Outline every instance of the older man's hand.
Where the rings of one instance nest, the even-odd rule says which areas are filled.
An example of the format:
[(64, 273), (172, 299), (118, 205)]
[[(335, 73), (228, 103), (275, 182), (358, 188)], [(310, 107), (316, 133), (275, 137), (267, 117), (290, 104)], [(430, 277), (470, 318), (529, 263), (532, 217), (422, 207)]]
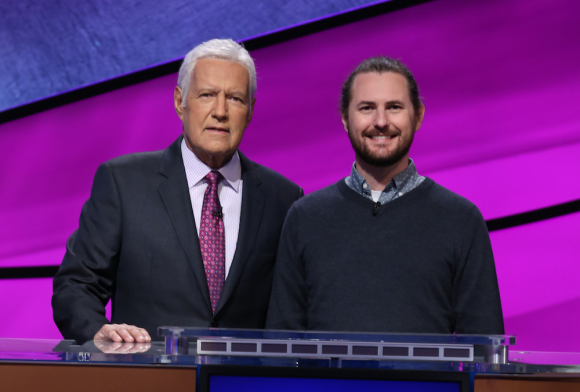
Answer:
[(122, 324), (105, 324), (94, 336), (94, 341), (111, 341), (115, 342), (142, 343), (150, 342), (151, 338), (146, 330), (132, 325)]

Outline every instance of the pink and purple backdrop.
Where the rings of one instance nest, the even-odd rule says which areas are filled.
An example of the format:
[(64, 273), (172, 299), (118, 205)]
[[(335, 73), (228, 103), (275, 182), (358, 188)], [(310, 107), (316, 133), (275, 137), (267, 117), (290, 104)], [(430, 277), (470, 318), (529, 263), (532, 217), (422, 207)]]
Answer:
[[(253, 51), (258, 73), (257, 109), (240, 147), (251, 159), (277, 170), (311, 192), (347, 176), (354, 157), (337, 111), (340, 87), (347, 74), (364, 58), (382, 54), (402, 59), (414, 73), (426, 106), (426, 118), (410, 152), (420, 172), (478, 204), (486, 220), (580, 199), (580, 187), (577, 180), (580, 163), (580, 86), (579, 3), (572, 0), (543, 1), (539, 0), (438, 0)], [(172, 93), (177, 75), (170, 75), (0, 125), (0, 168), (0, 267), (60, 264), (66, 240), (76, 228), (82, 203), (87, 199), (97, 165), (121, 154), (166, 148), (180, 133), (180, 123), (173, 109)], [(580, 213), (491, 233), (498, 274), (507, 333), (517, 335), (519, 349), (555, 351), (580, 351), (580, 339), (575, 334), (580, 323), (579, 242)], [(57, 338), (61, 336), (53, 323), (50, 303), (51, 279), (0, 280), (1, 337)]]

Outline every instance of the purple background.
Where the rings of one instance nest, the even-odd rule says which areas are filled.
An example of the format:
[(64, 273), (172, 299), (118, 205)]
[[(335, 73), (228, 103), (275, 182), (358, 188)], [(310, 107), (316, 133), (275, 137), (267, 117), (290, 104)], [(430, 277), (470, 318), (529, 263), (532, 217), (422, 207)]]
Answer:
[[(354, 156), (337, 112), (340, 86), (353, 67), (364, 58), (380, 54), (402, 59), (413, 70), (426, 106), (426, 118), (410, 152), (420, 172), (476, 203), (487, 220), (580, 198), (580, 187), (577, 180), (580, 163), (580, 86), (579, 3), (572, 0), (541, 1), (537, 0), (439, 0), (254, 51), (259, 76), (256, 111), (240, 149), (249, 157), (286, 175), (311, 192), (348, 175)], [(80, 209), (88, 194), (97, 165), (120, 154), (166, 148), (180, 133), (180, 123), (173, 109), (172, 95), (177, 75), (171, 75), (0, 125), (1, 164), (0, 190), (0, 266), (59, 265), (67, 238), (77, 226)], [(580, 268), (577, 264), (579, 213), (491, 233), (506, 323), (506, 332), (520, 336), (517, 348), (531, 350), (580, 351), (580, 338), (574, 336), (580, 323), (580, 287), (577, 283)], [(60, 336), (52, 321), (50, 303), (51, 279), (0, 281), (1, 315), (0, 337), (56, 338)]]

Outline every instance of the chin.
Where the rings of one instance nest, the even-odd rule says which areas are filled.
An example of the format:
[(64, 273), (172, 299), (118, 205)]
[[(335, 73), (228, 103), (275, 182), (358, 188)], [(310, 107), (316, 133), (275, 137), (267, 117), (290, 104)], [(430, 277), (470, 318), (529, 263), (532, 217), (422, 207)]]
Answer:
[(217, 153), (224, 153), (232, 149), (229, 143), (225, 143), (222, 141), (215, 141), (206, 144), (206, 150), (209, 151)]
[(375, 159), (390, 159), (394, 156), (397, 155), (397, 150), (389, 150), (383, 149), (378, 151), (368, 150), (368, 155), (374, 158)]

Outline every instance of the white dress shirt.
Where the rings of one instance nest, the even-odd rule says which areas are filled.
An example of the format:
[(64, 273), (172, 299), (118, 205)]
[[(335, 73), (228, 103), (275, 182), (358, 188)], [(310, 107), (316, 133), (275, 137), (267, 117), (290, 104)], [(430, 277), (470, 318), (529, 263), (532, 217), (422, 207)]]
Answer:
[[(218, 189), (218, 195), (222, 208), (225, 236), (225, 276), (227, 277), (235, 253), (238, 236), (241, 211), (243, 182), (241, 174), (241, 165), (238, 153), (236, 152), (230, 161), (218, 170), (223, 175), (224, 179), (219, 182)], [(198, 234), (199, 236), (200, 222), (205, 191), (208, 185), (204, 178), (212, 169), (200, 160), (187, 146), (184, 139), (182, 140), (181, 149), (189, 190), (191, 202)]]

